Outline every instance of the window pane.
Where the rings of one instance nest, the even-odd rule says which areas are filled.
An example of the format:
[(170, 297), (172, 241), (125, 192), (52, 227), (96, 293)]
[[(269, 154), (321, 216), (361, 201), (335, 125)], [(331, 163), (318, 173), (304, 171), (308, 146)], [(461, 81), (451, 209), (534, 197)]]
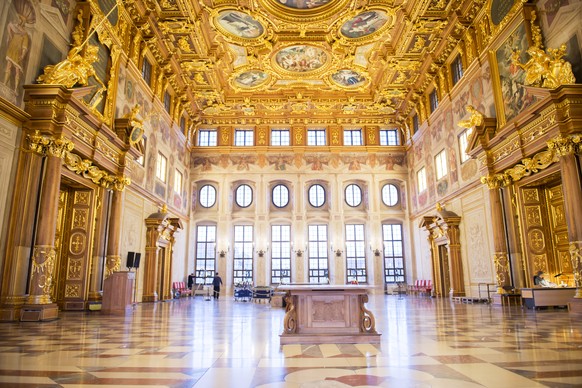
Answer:
[(313, 207), (321, 207), (325, 202), (325, 192), (324, 187), (318, 184), (315, 184), (310, 187), (308, 192), (309, 202)]
[(384, 253), (383, 251), (384, 269), (384, 273), (385, 283), (389, 283), (404, 282), (405, 280), (402, 233), (402, 226), (399, 224), (382, 224)]
[(382, 200), (385, 205), (390, 207), (395, 206), (398, 202), (398, 190), (396, 186), (392, 184), (387, 184), (383, 186), (382, 191)]
[(355, 207), (360, 205), (362, 201), (362, 194), (361, 190), (359, 186), (354, 184), (351, 184), (346, 187), (345, 191), (345, 195), (346, 201), (349, 206)]
[(273, 204), (277, 207), (285, 207), (289, 202), (289, 191), (287, 187), (283, 185), (276, 185), (273, 189), (273, 198), (272, 196)]
[(252, 202), (252, 191), (251, 187), (245, 184), (243, 184), (238, 187), (236, 191), (236, 202), (238, 206), (243, 207), (248, 207)]
[(208, 208), (214, 206), (214, 205), (216, 201), (216, 190), (213, 186), (209, 185), (204, 185), (200, 190), (200, 203), (202, 207)]

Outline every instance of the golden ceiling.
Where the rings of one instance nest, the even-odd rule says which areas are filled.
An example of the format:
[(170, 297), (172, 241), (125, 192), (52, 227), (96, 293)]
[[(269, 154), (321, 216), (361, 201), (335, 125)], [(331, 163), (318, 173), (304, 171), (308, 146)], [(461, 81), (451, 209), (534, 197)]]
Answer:
[(457, 47), (483, 4), (482, 0), (367, 1), (363, 0), (217, 0), (137, 0), (126, 5), (134, 23), (139, 26), (150, 52), (170, 80), (174, 94), (190, 103), (189, 111), (203, 119), (215, 117), (246, 117), (258, 119), (262, 117), (327, 116), (336, 118), (361, 116), (382, 118), (383, 122), (398, 121), (407, 116), (414, 107), (413, 102), (438, 78), (437, 74)]

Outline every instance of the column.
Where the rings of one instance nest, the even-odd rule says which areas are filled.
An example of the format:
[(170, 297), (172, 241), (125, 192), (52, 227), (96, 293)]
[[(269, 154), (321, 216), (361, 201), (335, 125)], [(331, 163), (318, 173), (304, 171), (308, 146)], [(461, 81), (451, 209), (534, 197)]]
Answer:
[(72, 150), (74, 144), (63, 138), (50, 138), (37, 134), (31, 137), (32, 148), (35, 152), (46, 155), (44, 176), (41, 192), (36, 235), (33, 252), (29, 295), (21, 313), (21, 321), (40, 321), (58, 318), (58, 307), (52, 301), (50, 296), (53, 288), (53, 279), (56, 262), (56, 253), (54, 245), (57, 223), (62, 160), (66, 152)]
[(559, 157), (564, 197), (565, 214), (567, 223), (571, 258), (576, 291), (575, 299), (578, 299), (577, 303), (582, 301), (582, 194), (581, 173), (579, 167), (577, 154), (582, 150), (582, 136), (579, 134), (566, 137), (559, 136), (548, 141), (548, 148), (554, 150)]
[(482, 178), (482, 181), (488, 185), (489, 189), (489, 198), (491, 214), (493, 239), (494, 245), (493, 262), (495, 267), (497, 287), (497, 294), (505, 294), (504, 286), (510, 285), (509, 262), (507, 250), (507, 242), (506, 238), (500, 187), (500, 181), (490, 175)]
[(113, 189), (111, 193), (111, 200), (109, 222), (106, 258), (106, 263), (105, 278), (109, 277), (114, 272), (120, 271), (121, 267), (120, 245), (121, 227), (121, 223), (123, 200), (123, 191)]

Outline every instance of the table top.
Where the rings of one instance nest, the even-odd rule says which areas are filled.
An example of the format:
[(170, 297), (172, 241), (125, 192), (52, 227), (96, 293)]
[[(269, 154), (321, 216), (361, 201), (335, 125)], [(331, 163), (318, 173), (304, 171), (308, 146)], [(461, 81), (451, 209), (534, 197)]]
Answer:
[(284, 285), (277, 286), (277, 291), (342, 291), (365, 291), (375, 288), (371, 285), (359, 284), (356, 285), (352, 284), (341, 285), (319, 284), (288, 284)]

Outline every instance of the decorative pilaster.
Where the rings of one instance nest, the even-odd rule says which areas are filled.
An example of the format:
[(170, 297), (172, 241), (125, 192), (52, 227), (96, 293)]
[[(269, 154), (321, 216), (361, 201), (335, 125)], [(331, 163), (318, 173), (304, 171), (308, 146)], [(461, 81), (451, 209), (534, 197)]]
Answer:
[(569, 250), (571, 258), (576, 290), (575, 299), (582, 299), (582, 268), (581, 255), (582, 233), (582, 189), (582, 175), (579, 166), (578, 154), (582, 152), (582, 134), (572, 134), (574, 135), (564, 136), (560, 135), (552, 139), (547, 142), (549, 149), (555, 151), (559, 158), (562, 179), (565, 213), (568, 229), (568, 236), (570, 243)]
[(121, 221), (123, 201), (123, 192), (118, 190), (114, 190), (110, 193), (112, 197), (111, 202), (109, 222), (108, 239), (106, 261), (106, 267), (105, 278), (109, 277), (113, 272), (117, 272), (121, 270), (120, 242), (121, 230)]
[(507, 250), (507, 243), (501, 198), (501, 187), (504, 182), (497, 177), (489, 175), (481, 180), (489, 186), (489, 195), (491, 211), (492, 227), (494, 249), (494, 253), (492, 259), (495, 267), (497, 287), (497, 294), (505, 294), (504, 286), (509, 286), (511, 282), (509, 270), (509, 262)]
[(34, 321), (54, 319), (58, 317), (58, 307), (52, 303), (51, 296), (56, 256), (54, 244), (57, 226), (59, 194), (62, 160), (66, 152), (73, 150), (73, 143), (63, 137), (55, 138), (37, 133), (28, 136), (29, 144), (32, 151), (45, 157), (45, 165), (44, 178), (41, 190), (37, 232), (33, 252), (31, 277), (29, 295), (21, 313), (21, 320), (30, 320)]
[(579, 299), (582, 298), (582, 241), (575, 241), (571, 242), (570, 241), (569, 250), (572, 262), (573, 271), (575, 284), (576, 288), (577, 288), (575, 298)]

